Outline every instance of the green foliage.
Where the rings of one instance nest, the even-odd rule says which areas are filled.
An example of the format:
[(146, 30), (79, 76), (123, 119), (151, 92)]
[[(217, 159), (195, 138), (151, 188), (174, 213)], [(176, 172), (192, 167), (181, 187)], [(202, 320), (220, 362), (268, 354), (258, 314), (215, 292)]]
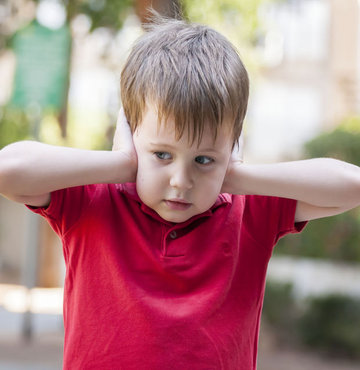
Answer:
[(110, 0), (79, 0), (75, 1), (67, 1), (67, 9), (68, 19), (71, 19), (78, 14), (84, 14), (90, 17), (92, 23), (91, 30), (101, 27), (105, 27), (116, 30), (121, 28), (124, 20), (128, 14), (130, 7), (133, 6), (134, 0), (120, 0), (116, 1)]
[(345, 123), (335, 130), (329, 133), (322, 134), (312, 140), (305, 145), (306, 156), (310, 158), (315, 157), (330, 157), (339, 159), (360, 166), (360, 130), (356, 131), (354, 126), (353, 130), (351, 126), (356, 124), (360, 127), (360, 118), (345, 121)]
[(258, 18), (258, 10), (261, 4), (269, 1), (267, 0), (256, 0), (252, 1), (242, 0), (225, 0), (221, 1), (213, 0), (200, 0), (196, 1), (188, 0), (183, 0), (186, 16), (192, 21), (208, 24), (219, 29), (219, 31), (225, 34), (232, 39), (235, 44), (240, 41), (250, 43), (254, 42), (261, 27)]
[(0, 149), (9, 144), (13, 142), (30, 138), (30, 131), (31, 129), (28, 117), (23, 111), (18, 110), (7, 107), (0, 107)]
[[(69, 21), (79, 14), (85, 14), (92, 20), (92, 30), (99, 27), (107, 27), (113, 29), (117, 29), (121, 28), (123, 22), (128, 14), (128, 10), (134, 5), (134, 0), (116, 0), (118, 1), (110, 0), (62, 0), (66, 9), (67, 17), (68, 21)], [(38, 3), (42, 0), (35, 0), (35, 3)]]
[(265, 32), (258, 16), (260, 6), (265, 3), (270, 2), (275, 0), (256, 0), (252, 1), (242, 0), (226, 0), (222, 1), (212, 0), (200, 0), (196, 1), (190, 0), (183, 0), (183, 6), (185, 15), (190, 21), (208, 25), (217, 30), (222, 34), (226, 36), (240, 52), (242, 58), (250, 74), (255, 74), (258, 67), (258, 56), (254, 47), (258, 40)]
[(303, 342), (310, 346), (325, 350), (330, 353), (355, 357), (360, 357), (360, 300), (356, 300), (349, 297), (335, 295), (330, 296), (314, 298), (310, 300), (308, 309), (299, 322), (299, 333)]
[[(311, 257), (349, 261), (360, 262), (360, 209), (357, 208), (340, 215), (311, 221), (300, 235), (289, 236), (279, 241), (278, 245), (275, 249), (275, 253), (290, 254)], [(310, 158), (315, 157), (330, 157), (339, 159), (360, 166), (360, 118), (353, 117), (343, 122), (338, 128), (331, 132), (322, 134), (312, 140), (305, 145), (306, 157)]]
[(312, 349), (318, 349), (332, 355), (360, 358), (360, 300), (349, 297), (337, 295), (333, 295), (309, 298), (305, 307), (294, 299), (292, 288), (289, 284), (271, 282), (267, 282), (263, 310), (263, 317), (275, 330), (277, 339), (281, 342), (287, 344), (291, 342), (308, 346)]
[[(78, 15), (81, 14), (88, 16), (91, 21), (91, 31), (100, 27), (105, 27), (116, 31), (122, 27), (124, 21), (133, 7), (134, 5), (134, 0), (119, 0), (115, 1), (111, 0), (62, 0), (66, 11), (67, 19), (67, 24)], [(27, 0), (20, 2), (15, 2), (12, 6), (12, 11), (5, 23), (11, 23), (13, 27), (0, 27), (0, 53), (2, 48), (6, 48), (11, 47), (11, 41), (18, 28), (22, 28), (25, 24), (29, 22), (28, 15), (21, 21), (19, 21), (19, 15), (21, 18), (23, 13), (20, 8), (23, 7), (25, 2), (38, 4), (42, 0)]]
[(317, 258), (348, 261), (356, 262), (360, 262), (360, 214), (359, 209), (355, 209), (340, 215), (311, 221), (300, 235), (290, 235), (283, 239), (281, 239), (275, 249), (275, 254), (284, 254)]
[[(128, 15), (134, 4), (134, 0), (121, 0), (117, 1), (107, 0), (74, 0), (68, 1), (62, 0), (66, 11), (68, 23), (79, 14), (84, 14), (88, 16), (91, 22), (91, 31), (100, 27), (105, 27), (115, 31), (122, 27), (123, 22)], [(102, 128), (94, 128), (88, 136), (89, 138), (85, 143), (83, 139), (84, 134), (87, 130), (80, 132), (71, 120), (73, 117), (69, 117), (68, 138), (67, 142), (65, 142), (58, 131), (58, 122), (53, 117), (49, 117), (45, 111), (39, 128), (39, 136), (36, 135), (40, 140), (54, 144), (74, 145), (81, 141), (80, 146), (93, 149), (109, 147), (108, 141), (105, 137), (106, 126)], [(28, 133), (33, 132), (35, 128), (31, 127), (30, 120), (27, 114), (18, 110), (0, 107), (0, 148), (12, 142), (29, 138), (32, 136)], [(17, 30), (16, 27), (12, 27), (10, 33), (0, 35), (0, 45), (6, 45), (11, 48), (11, 41)], [(17, 8), (20, 4), (14, 4), (13, 14), (22, 14)], [(23, 22), (16, 22), (15, 24), (20, 28), (24, 26)], [(41, 0), (34, 0), (37, 5)], [(0, 32), (4, 30), (0, 26)], [(30, 20), (26, 18), (27, 23)], [(7, 20), (11, 23), (11, 19)]]

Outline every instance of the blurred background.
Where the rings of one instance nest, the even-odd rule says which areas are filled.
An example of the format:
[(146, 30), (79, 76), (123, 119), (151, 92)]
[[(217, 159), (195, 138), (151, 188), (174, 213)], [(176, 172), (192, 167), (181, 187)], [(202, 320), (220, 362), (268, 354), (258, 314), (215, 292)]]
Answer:
[[(147, 21), (147, 8), (151, 5), (162, 14), (175, 17), (179, 8), (189, 20), (210, 25), (228, 37), (237, 47), (250, 75), (251, 83), (250, 103), (245, 125), (245, 161), (253, 163), (261, 163), (319, 157), (333, 157), (360, 165), (360, 0), (152, 0), (0, 0), (0, 148), (12, 142), (25, 139), (33, 139), (52, 144), (91, 149), (110, 149), (119, 105), (119, 80), (121, 69), (133, 42), (143, 31), (141, 24)], [(276, 248), (269, 269), (260, 340), (259, 370), (306, 369), (360, 369), (360, 210), (356, 209), (342, 215), (311, 222), (301, 235), (286, 236)], [(19, 205), (0, 197), (0, 369), (61, 369), (63, 335), (62, 312), (62, 288), (65, 271), (60, 241), (45, 222)]]

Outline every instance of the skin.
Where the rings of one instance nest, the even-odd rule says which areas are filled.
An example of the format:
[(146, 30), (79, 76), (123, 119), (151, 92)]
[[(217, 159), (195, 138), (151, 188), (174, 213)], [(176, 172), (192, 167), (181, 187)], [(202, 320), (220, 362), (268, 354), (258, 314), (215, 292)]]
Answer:
[[(138, 195), (145, 204), (154, 210), (165, 220), (178, 223), (183, 222), (196, 215), (207, 211), (215, 202), (221, 190), (231, 156), (232, 138), (225, 124), (220, 128), (215, 143), (209, 126), (205, 128), (201, 143), (197, 146), (197, 139), (192, 146), (186, 133), (177, 141), (175, 137), (175, 126), (172, 118), (158, 126), (157, 113), (155, 105), (148, 105), (141, 123), (133, 135), (133, 140), (137, 156), (138, 163), (136, 183)], [(188, 203), (187, 207), (174, 202), (167, 202), (171, 200), (181, 200)]]

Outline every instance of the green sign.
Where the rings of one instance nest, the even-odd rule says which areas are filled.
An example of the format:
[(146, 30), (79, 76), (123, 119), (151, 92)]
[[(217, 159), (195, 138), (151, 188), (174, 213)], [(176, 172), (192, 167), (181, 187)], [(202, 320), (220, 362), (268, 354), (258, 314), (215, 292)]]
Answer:
[(69, 70), (69, 65), (71, 38), (69, 27), (66, 25), (56, 30), (52, 30), (41, 25), (38, 22), (34, 21), (15, 35), (13, 42), (13, 47), (16, 57), (16, 67), (14, 91), (12, 98), (12, 104), (21, 108), (26, 108), (30, 105), (38, 105), (42, 108), (53, 108), (59, 111), (63, 105), (66, 95), (67, 81)]

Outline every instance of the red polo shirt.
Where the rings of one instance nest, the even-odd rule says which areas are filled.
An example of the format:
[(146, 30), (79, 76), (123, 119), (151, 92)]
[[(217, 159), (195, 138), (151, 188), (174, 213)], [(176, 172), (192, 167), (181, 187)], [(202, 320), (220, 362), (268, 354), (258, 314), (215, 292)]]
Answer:
[(300, 231), (306, 223), (294, 225), (296, 201), (283, 198), (221, 194), (211, 209), (182, 223), (167, 222), (140, 201), (135, 189), (135, 184), (117, 185), (100, 184), (63, 189), (53, 193), (49, 207), (31, 210), (45, 217), (62, 240), (66, 269), (64, 293), (64, 324), (65, 328), (64, 369), (123, 369), (127, 370), (204, 369), (252, 370), (256, 368), (257, 343), (267, 265), (274, 245), (280, 237), (288, 233)]

